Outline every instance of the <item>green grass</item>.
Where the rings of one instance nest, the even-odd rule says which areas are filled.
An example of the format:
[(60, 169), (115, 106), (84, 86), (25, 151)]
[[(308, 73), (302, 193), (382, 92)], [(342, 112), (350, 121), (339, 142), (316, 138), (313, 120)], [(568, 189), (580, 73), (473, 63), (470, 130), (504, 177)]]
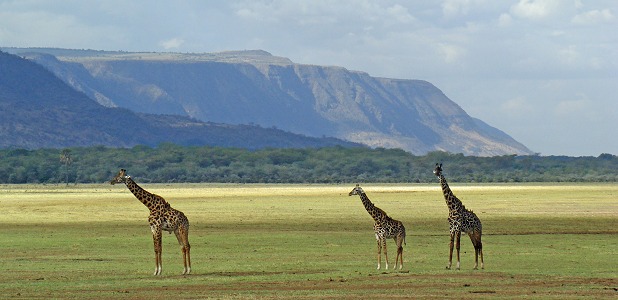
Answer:
[[(95, 185), (62, 186), (44, 185), (0, 185), (0, 298), (155, 299), (173, 298), (376, 298), (380, 297), (459, 298), (612, 298), (618, 296), (618, 274), (615, 270), (618, 251), (618, 184), (542, 185), (478, 185), (452, 184), (453, 192), (483, 221), (484, 235), (485, 270), (472, 271), (474, 250), (468, 238), (462, 237), (462, 270), (445, 270), (448, 257), (448, 237), (447, 210), (438, 185), (362, 185), (370, 199), (394, 218), (403, 221), (408, 232), (403, 271), (375, 270), (376, 260), (372, 221), (357, 196), (346, 196), (354, 185), (297, 185), (143, 184), (144, 188), (163, 196), (176, 208), (184, 212), (191, 222), (192, 274), (183, 277), (180, 248), (173, 235), (164, 235), (162, 276), (154, 277), (154, 254), (147, 220), (148, 210), (123, 186)], [(394, 243), (388, 242), (391, 265), (396, 253)]]

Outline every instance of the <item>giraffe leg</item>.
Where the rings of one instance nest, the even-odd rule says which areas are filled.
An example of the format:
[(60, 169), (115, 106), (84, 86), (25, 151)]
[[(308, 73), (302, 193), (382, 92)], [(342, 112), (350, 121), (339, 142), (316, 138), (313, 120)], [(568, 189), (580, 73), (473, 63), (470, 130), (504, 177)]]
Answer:
[(480, 251), (479, 246), (477, 241), (476, 240), (473, 244), (475, 249), (475, 261), (474, 268), (472, 269), (477, 270), (478, 268), (478, 259)]
[(478, 253), (479, 255), (477, 241), (476, 239), (475, 232), (469, 232), (468, 234), (473, 245), (475, 250), (475, 261), (474, 268), (472, 269), (477, 270), (478, 268)]
[(447, 266), (446, 269), (451, 269), (452, 261), (453, 250), (454, 244), (454, 240), (455, 234), (453, 231), (450, 235), (449, 252), (449, 261)]
[(481, 264), (481, 269), (484, 269), (483, 253), (482, 248), (482, 242), (481, 238), (482, 234), (480, 231), (478, 234), (478, 254), (480, 254)]
[(399, 235), (396, 239), (397, 251), (397, 255), (396, 260), (395, 269), (397, 269), (397, 263), (400, 262), (399, 267), (400, 271), (403, 267), (403, 248), (402, 244), (403, 242), (403, 238), (400, 236)]
[(186, 254), (186, 258), (185, 260), (187, 265), (185, 269), (186, 270), (185, 274), (187, 275), (190, 274), (191, 270), (191, 265), (190, 252), (190, 248), (191, 248), (187, 238), (187, 243), (185, 248)]
[(457, 232), (456, 235), (455, 247), (457, 251), (457, 262), (456, 269), (459, 270), (460, 268), (460, 244), (461, 232)]
[(162, 260), (161, 256), (162, 252), (162, 232), (160, 228), (155, 226), (151, 226), (151, 230), (153, 235), (154, 246), (155, 256), (155, 271), (153, 275), (160, 275), (162, 270)]
[(479, 250), (481, 261), (481, 269), (484, 269), (483, 253), (482, 246), (482, 244), (481, 247), (480, 246)]
[(178, 241), (182, 248), (183, 259), (184, 269), (182, 274), (184, 275), (188, 275), (189, 274), (191, 270), (190, 259), (190, 245), (188, 239), (188, 229), (183, 228), (185, 227), (179, 227), (175, 232), (176, 238), (177, 236)]
[(475, 231), (469, 234), (469, 235), (475, 249), (475, 262), (474, 269), (477, 270), (478, 268), (478, 260), (479, 254), (481, 257), (481, 268), (484, 269), (484, 265), (483, 260), (482, 251), (481, 232), (477, 231)]
[(154, 274), (155, 275), (161, 275), (162, 269), (162, 250), (160, 245), (159, 248), (159, 249), (157, 253), (156, 252), (157, 258), (157, 263), (158, 265), (156, 270)]
[(387, 271), (389, 267), (387, 266), (389, 265), (388, 261), (387, 246), (386, 240), (384, 237), (382, 240), (382, 245), (385, 257), (385, 263), (386, 261), (385, 268)]
[(475, 250), (475, 261), (474, 268), (472, 269), (477, 270), (478, 268), (478, 257), (479, 253), (478, 242), (478, 237), (477, 232), (473, 231), (474, 232), (469, 232), (468, 234), (473, 245)]
[(377, 267), (378, 271), (381, 267), (381, 243), (380, 239), (376, 234), (377, 246), (377, 261), (378, 259)]
[(397, 244), (398, 237), (395, 237), (394, 239), (396, 243), (397, 248), (397, 252), (394, 268), (394, 270), (396, 270), (398, 266), (399, 262), (399, 258), (400, 254), (399, 247), (398, 242)]

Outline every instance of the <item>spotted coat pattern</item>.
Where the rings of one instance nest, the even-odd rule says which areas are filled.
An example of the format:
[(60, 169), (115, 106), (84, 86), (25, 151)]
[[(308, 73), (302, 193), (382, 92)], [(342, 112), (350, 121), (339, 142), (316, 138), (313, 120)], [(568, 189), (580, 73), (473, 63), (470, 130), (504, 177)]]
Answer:
[(374, 230), (377, 243), (377, 252), (378, 262), (377, 269), (380, 269), (381, 265), (381, 250), (383, 247), (386, 263), (386, 269), (388, 269), (388, 257), (387, 252), (386, 239), (391, 238), (395, 240), (397, 247), (397, 255), (395, 265), (395, 270), (400, 261), (399, 269), (403, 268), (403, 248), (402, 244), (405, 244), (405, 237), (406, 235), (405, 228), (402, 222), (391, 218), (384, 211), (373, 204), (361, 187), (357, 184), (355, 188), (349, 193), (349, 196), (355, 195), (359, 195), (364, 206), (367, 211), (374, 220)]
[(162, 263), (161, 259), (162, 247), (162, 232), (166, 231), (170, 233), (174, 232), (178, 241), (182, 248), (184, 268), (183, 275), (189, 274), (191, 270), (190, 255), (190, 246), (188, 238), (189, 228), (189, 222), (186, 216), (182, 212), (172, 208), (168, 202), (161, 196), (151, 193), (140, 187), (131, 177), (126, 174), (126, 170), (122, 169), (110, 182), (112, 185), (118, 183), (124, 183), (137, 199), (145, 205), (149, 209), (150, 213), (148, 220), (153, 237), (155, 254), (155, 262), (156, 266), (154, 275), (160, 275), (162, 270)]
[(467, 233), (469, 236), (475, 249), (475, 264), (474, 269), (478, 269), (478, 259), (479, 253), (481, 258), (481, 268), (484, 268), (482, 246), (481, 235), (482, 237), (482, 225), (480, 220), (473, 211), (467, 209), (463, 204), (452, 192), (442, 172), (442, 164), (437, 163), (433, 172), (439, 179), (445, 201), (449, 210), (449, 214), (448, 218), (450, 235), (450, 245), (449, 262), (446, 269), (451, 269), (452, 261), (453, 247), (455, 242), (457, 253), (457, 269), (460, 269), (460, 237), (462, 232)]

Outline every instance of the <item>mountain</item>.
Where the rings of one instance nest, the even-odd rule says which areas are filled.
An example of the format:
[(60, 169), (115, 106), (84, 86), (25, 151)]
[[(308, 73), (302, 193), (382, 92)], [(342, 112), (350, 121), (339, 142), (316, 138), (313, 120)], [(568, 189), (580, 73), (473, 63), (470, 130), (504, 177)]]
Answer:
[(53, 148), (100, 145), (115, 147), (130, 147), (136, 145), (144, 145), (155, 146), (161, 143), (169, 142), (181, 145), (205, 145), (254, 149), (269, 147), (321, 147), (337, 145), (349, 147), (361, 145), (332, 138), (318, 138), (299, 135), (277, 129), (246, 125), (233, 125), (199, 121), (186, 116), (160, 115), (133, 112), (127, 109), (105, 107), (94, 101), (85, 94), (69, 86), (44, 67), (29, 60), (0, 51), (0, 148), (22, 148), (31, 149), (48, 147)]
[(182, 115), (204, 121), (232, 124), (255, 124), (269, 128), (277, 128), (313, 137), (330, 136), (374, 147), (400, 148), (418, 155), (437, 150), (480, 156), (489, 156), (511, 154), (533, 154), (530, 150), (507, 134), (469, 115), (431, 83), (420, 80), (408, 80), (372, 77), (368, 74), (339, 67), (298, 64), (261, 50), (195, 54), (191, 53), (138, 53), (85, 50), (4, 48), (42, 64), (70, 85), (105, 106), (127, 108), (136, 112)]

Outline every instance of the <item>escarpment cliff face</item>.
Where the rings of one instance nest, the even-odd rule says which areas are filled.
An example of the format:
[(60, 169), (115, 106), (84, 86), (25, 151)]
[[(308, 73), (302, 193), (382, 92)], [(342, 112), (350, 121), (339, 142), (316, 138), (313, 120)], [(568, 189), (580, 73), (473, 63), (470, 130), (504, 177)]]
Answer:
[(400, 148), (418, 155), (437, 150), (469, 155), (486, 156), (512, 154), (532, 154), (530, 150), (507, 134), (472, 117), (429, 82), (418, 80), (407, 80), (372, 77), (368, 74), (339, 67), (296, 64), (286, 58), (273, 56), (264, 51), (245, 51), (197, 54), (163, 53), (139, 53), (44, 49), (13, 49), (9, 50), (43, 65), (67, 83), (104, 106), (126, 108), (136, 112), (181, 115), (203, 121), (232, 124), (248, 124), (280, 129), (314, 137), (333, 137), (374, 147)]
[[(325, 147), (337, 145), (347, 147), (360, 147), (361, 145), (333, 138), (319, 138), (300, 135), (277, 129), (248, 125), (234, 125), (200, 121), (186, 116), (137, 113), (125, 108), (113, 107), (105, 107), (68, 85), (42, 66), (17, 56), (5, 53), (0, 51), (0, 148), (16, 148), (27, 149), (90, 146), (129, 147), (137, 145), (155, 146), (167, 142), (182, 145), (202, 145), (256, 149), (268, 147), (285, 148)], [(94, 82), (82, 82), (70, 72), (66, 72), (64, 78), (80, 87), (82, 91)]]

